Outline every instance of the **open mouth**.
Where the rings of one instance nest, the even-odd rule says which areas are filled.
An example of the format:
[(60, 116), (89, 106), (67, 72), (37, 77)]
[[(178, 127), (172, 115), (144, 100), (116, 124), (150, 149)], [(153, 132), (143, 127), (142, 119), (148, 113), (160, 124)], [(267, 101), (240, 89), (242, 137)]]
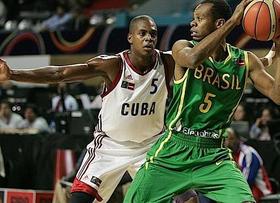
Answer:
[(148, 45), (143, 47), (145, 48), (143, 49), (149, 50), (153, 49), (153, 46), (152, 45)]

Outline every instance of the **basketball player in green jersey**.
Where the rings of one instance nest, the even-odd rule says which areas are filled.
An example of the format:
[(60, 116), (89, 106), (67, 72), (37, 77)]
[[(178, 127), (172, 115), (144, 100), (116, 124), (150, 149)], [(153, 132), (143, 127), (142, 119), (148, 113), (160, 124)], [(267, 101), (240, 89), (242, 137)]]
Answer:
[[(188, 189), (192, 188), (217, 202), (228, 203), (255, 202), (249, 187), (246, 181), (234, 162), (228, 149), (223, 147), (224, 131), (230, 125), (233, 114), (241, 99), (247, 78), (250, 78), (257, 89), (276, 103), (280, 105), (280, 67), (276, 71), (275, 79), (267, 74), (261, 61), (252, 53), (241, 50), (226, 43), (225, 38), (241, 21), (245, 8), (251, 0), (242, 0), (231, 17), (229, 5), (223, 0), (203, 0), (195, 7), (191, 27), (191, 35), (194, 41), (180, 40), (173, 45), (172, 54), (176, 64), (175, 71), (175, 78), (173, 90), (173, 98), (170, 104), (166, 121), (167, 129), (164, 134), (156, 143), (148, 153), (146, 162), (138, 172), (125, 198), (125, 203), (164, 203), (171, 202), (173, 197)], [(280, 55), (280, 42), (276, 41), (276, 55)]]

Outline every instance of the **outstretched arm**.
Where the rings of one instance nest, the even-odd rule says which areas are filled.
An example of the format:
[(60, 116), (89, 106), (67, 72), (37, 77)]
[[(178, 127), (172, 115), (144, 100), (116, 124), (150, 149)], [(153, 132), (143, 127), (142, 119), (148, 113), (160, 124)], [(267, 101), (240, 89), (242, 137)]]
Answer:
[(277, 104), (279, 104), (280, 106), (280, 66), (279, 62), (280, 56), (280, 42), (276, 41), (275, 43), (276, 57), (275, 59), (277, 67), (276, 70), (274, 77), (273, 77), (266, 72), (264, 66), (261, 62), (259, 58), (254, 54), (249, 52), (248, 55), (249, 60), (250, 78), (251, 78), (254, 85), (262, 94), (268, 97)]
[(79, 64), (68, 65), (60, 66), (49, 66), (32, 69), (10, 69), (6, 62), (2, 60), (0, 62), (0, 81), (12, 80), (21, 82), (40, 83), (50, 83), (67, 82), (71, 82), (83, 80), (98, 76), (101, 76), (108, 80), (112, 81), (114, 78), (120, 62), (119, 57), (115, 56), (109, 57), (96, 57), (92, 59), (85, 63)]

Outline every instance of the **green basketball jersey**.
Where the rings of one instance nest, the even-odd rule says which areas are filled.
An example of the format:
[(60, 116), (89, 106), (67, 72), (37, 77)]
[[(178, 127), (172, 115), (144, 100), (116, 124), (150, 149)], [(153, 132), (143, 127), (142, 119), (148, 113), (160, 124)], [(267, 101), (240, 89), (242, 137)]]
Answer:
[[(216, 62), (210, 57), (195, 69), (187, 69), (183, 78), (178, 81), (174, 81), (173, 92), (173, 97), (170, 103), (168, 113), (166, 119), (166, 123), (169, 130), (173, 130), (183, 132), (190, 135), (198, 133), (205, 137), (218, 138), (223, 132), (225, 128), (229, 126), (234, 112), (241, 99), (248, 74), (248, 59), (247, 52), (227, 44), (228, 57), (223, 61)], [(211, 134), (207, 133), (210, 131), (214, 133)], [(193, 42), (195, 45), (197, 42)]]

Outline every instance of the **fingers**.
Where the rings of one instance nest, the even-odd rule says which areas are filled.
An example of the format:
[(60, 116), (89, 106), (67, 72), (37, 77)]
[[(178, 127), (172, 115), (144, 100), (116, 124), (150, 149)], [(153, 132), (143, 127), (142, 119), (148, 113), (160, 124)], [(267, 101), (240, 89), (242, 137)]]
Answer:
[(244, 2), (245, 7), (246, 6), (252, 2), (254, 0), (243, 0)]
[(243, 0), (238, 4), (241, 6), (245, 7), (253, 1), (254, 0)]
[(235, 9), (235, 10), (232, 17), (233, 17), (233, 20), (235, 20), (236, 24), (239, 25), (241, 21), (245, 10), (248, 4), (249, 4), (254, 0), (242, 0), (237, 6)]

